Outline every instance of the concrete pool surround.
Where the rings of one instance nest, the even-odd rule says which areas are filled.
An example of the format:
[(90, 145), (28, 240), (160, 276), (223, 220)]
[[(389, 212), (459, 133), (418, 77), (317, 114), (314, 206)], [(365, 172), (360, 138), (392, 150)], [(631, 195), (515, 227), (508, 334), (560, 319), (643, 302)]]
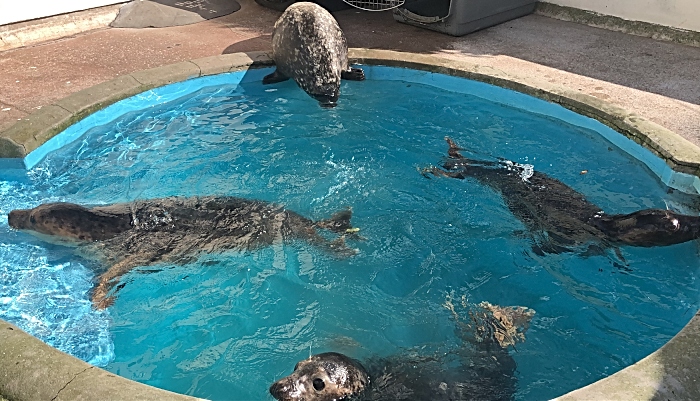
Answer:
[[(579, 92), (537, 76), (514, 76), (489, 66), (425, 55), (384, 50), (350, 49), (350, 63), (407, 68), (465, 78), (506, 88), (557, 104), (582, 115), (595, 119), (621, 134), (608, 139), (615, 144), (628, 138), (662, 160), (663, 163), (632, 154), (647, 163), (667, 185), (696, 193), (700, 190), (700, 148), (673, 132), (614, 104)], [(24, 169), (37, 163), (46, 152), (31, 153), (51, 140), (56, 149), (66, 143), (57, 135), (86, 117), (121, 100), (158, 87), (195, 78), (262, 67), (271, 67), (275, 64), (266, 52), (250, 52), (207, 57), (131, 73), (80, 91), (40, 109), (0, 133), (0, 168)], [(0, 320), (0, 399), (15, 400), (198, 400), (192, 397), (176, 394), (122, 378), (56, 350), (12, 325)], [(687, 326), (664, 346), (639, 362), (593, 384), (560, 397), (561, 400), (659, 399), (700, 400), (700, 346), (700, 312), (690, 320)]]

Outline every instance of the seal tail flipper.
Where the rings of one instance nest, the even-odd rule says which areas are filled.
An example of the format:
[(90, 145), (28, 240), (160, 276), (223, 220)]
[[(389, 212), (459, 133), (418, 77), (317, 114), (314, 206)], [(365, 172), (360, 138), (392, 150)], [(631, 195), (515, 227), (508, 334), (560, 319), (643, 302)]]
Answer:
[(334, 232), (339, 233), (346, 233), (353, 228), (350, 222), (352, 215), (352, 210), (348, 208), (335, 213), (328, 219), (319, 221), (315, 223), (316, 227), (327, 229)]
[(363, 70), (359, 68), (352, 68), (352, 67), (347, 70), (341, 71), (341, 79), (356, 81), (361, 81), (365, 79), (365, 75)]
[(509, 346), (515, 347), (516, 342), (525, 342), (525, 334), (535, 313), (535, 311), (527, 307), (519, 306), (509, 306), (505, 307), (488, 303), (490, 302), (483, 301), (468, 313), (476, 330), (482, 342), (493, 342), (505, 350)]
[(461, 159), (465, 158), (459, 153), (459, 150), (464, 150), (464, 149), (458, 146), (453, 140), (448, 137), (444, 137), (445, 141), (448, 143), (449, 147), (448, 152), (448, 156), (451, 158)]
[(281, 73), (280, 73), (278, 69), (277, 68), (274, 72), (264, 77), (263, 78), (262, 82), (264, 85), (276, 83), (285, 81), (290, 79), (291, 78), (287, 76)]
[(329, 243), (329, 247), (333, 254), (341, 258), (346, 258), (357, 254), (357, 250), (349, 247), (346, 245), (344, 236), (341, 236), (334, 240)]

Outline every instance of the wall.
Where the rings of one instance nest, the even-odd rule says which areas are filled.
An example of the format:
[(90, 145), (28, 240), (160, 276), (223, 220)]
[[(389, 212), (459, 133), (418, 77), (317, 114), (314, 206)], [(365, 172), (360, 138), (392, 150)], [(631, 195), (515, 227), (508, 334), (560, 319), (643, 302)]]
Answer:
[(40, 18), (103, 6), (113, 4), (125, 2), (127, 0), (0, 0), (0, 25)]
[(628, 20), (641, 21), (693, 31), (700, 32), (700, 0), (543, 0), (551, 3), (581, 9), (618, 17)]

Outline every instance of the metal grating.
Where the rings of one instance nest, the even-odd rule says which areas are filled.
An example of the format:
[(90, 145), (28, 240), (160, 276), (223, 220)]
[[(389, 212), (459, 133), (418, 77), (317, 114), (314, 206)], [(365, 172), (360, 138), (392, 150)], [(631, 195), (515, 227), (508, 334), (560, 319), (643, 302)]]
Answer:
[(367, 1), (349, 0), (342, 0), (346, 3), (356, 8), (368, 11), (381, 11), (390, 10), (404, 5), (405, 0), (371, 0)]

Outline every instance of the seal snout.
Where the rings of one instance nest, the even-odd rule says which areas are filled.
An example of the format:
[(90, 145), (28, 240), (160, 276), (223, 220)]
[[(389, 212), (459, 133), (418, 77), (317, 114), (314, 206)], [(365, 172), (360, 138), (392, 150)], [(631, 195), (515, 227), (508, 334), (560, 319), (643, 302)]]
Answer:
[(339, 97), (338, 95), (321, 95), (313, 94), (312, 97), (318, 101), (321, 107), (326, 108), (332, 108), (337, 106), (337, 102)]
[(9, 212), (8, 219), (8, 223), (11, 228), (18, 229), (26, 229), (28, 226), (30, 210), (25, 210), (19, 209), (17, 210), (13, 210)]
[(281, 380), (272, 384), (269, 390), (270, 393), (276, 400), (285, 401), (289, 399), (285, 397), (291, 390), (290, 386)]

